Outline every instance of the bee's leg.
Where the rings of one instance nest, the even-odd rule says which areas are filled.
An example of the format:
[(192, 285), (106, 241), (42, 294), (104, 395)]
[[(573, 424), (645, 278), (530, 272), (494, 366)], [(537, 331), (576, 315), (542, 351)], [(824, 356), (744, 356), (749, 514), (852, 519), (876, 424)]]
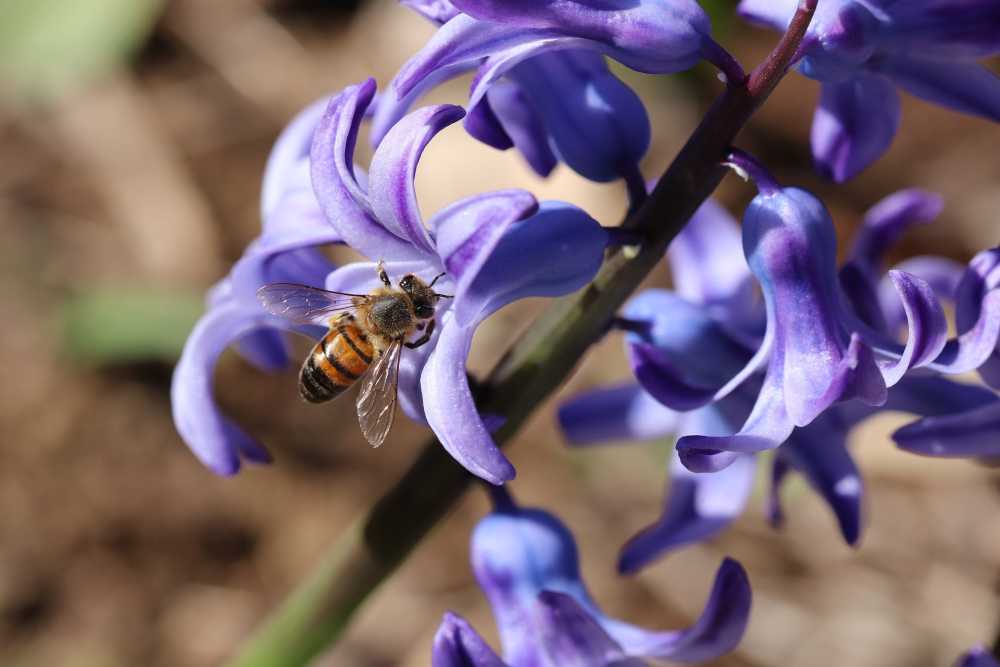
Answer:
[(416, 349), (429, 342), (435, 328), (435, 319), (429, 319), (423, 334), (418, 340), (404, 343), (405, 347), (412, 349)]
[(377, 264), (376, 268), (380, 281), (387, 287), (391, 287), (391, 282), (385, 269), (383, 260), (379, 260)]

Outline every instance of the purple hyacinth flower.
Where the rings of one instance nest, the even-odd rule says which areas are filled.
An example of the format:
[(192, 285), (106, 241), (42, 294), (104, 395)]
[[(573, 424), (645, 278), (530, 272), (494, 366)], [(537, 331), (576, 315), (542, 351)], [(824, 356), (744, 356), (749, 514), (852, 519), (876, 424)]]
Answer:
[[(436, 332), (430, 342), (417, 350), (404, 350), (399, 376), (399, 398), (402, 409), (413, 418), (428, 423), (453, 457), (475, 474), (495, 484), (513, 478), (514, 469), (494, 443), (472, 400), (465, 365), (473, 335), (480, 321), (512, 301), (526, 296), (559, 296), (584, 286), (599, 269), (608, 238), (606, 232), (582, 210), (560, 202), (538, 202), (526, 191), (512, 189), (461, 199), (437, 214), (425, 225), (417, 207), (414, 183), (416, 165), (425, 146), (438, 131), (463, 117), (460, 108), (449, 105), (419, 109), (399, 122), (374, 156), (368, 174), (354, 164), (353, 155), (358, 129), (375, 92), (374, 81), (367, 81), (308, 109), (282, 134), (269, 161), (262, 194), (264, 229), (226, 279), (209, 293), (209, 310), (193, 331), (176, 370), (172, 390), (175, 421), (182, 437), (205, 464), (220, 475), (238, 471), (241, 458), (257, 462), (270, 460), (265, 450), (218, 410), (212, 398), (212, 370), (219, 355), (230, 343), (261, 368), (278, 369), (288, 361), (282, 329), (321, 337), (325, 329), (296, 326), (268, 314), (256, 301), (255, 290), (268, 283), (293, 282), (353, 293), (367, 293), (379, 285), (374, 263), (382, 259), (392, 280), (411, 272), (427, 280), (443, 272), (437, 288), (454, 297), (438, 303)], [(334, 269), (315, 246), (343, 242), (373, 260)]]
[(737, 562), (727, 558), (720, 567), (703, 614), (690, 629), (674, 631), (649, 631), (606, 616), (595, 604), (581, 579), (576, 545), (570, 532), (558, 519), (543, 510), (519, 508), (505, 495), (497, 498), (495, 510), (478, 524), (472, 538), (472, 561), (474, 573), (494, 612), (503, 648), (503, 663), (466, 621), (452, 614), (446, 615), (434, 643), (434, 667), (469, 665), (479, 667), (505, 665), (512, 667), (583, 665), (646, 665), (642, 658), (688, 662), (709, 661), (735, 648), (745, 630), (751, 603), (751, 590), (744, 570)]
[(747, 365), (722, 386), (695, 385), (676, 370), (676, 363), (657, 364), (657, 355), (645, 355), (646, 365), (659, 369), (662, 379), (675, 385), (670, 389), (685, 399), (683, 403), (671, 404), (668, 394), (650, 391), (667, 405), (685, 410), (723, 397), (763, 367), (766, 374), (750, 415), (736, 434), (727, 437), (688, 435), (677, 441), (683, 462), (697, 472), (718, 469), (720, 452), (750, 452), (777, 447), (791, 435), (793, 428), (806, 426), (833, 404), (853, 398), (874, 406), (885, 402), (887, 388), (895, 385), (911, 370), (925, 368), (954, 375), (981, 367), (996, 347), (1000, 331), (1000, 291), (988, 288), (967, 317), (973, 324), (960, 328), (958, 337), (949, 341), (943, 308), (932, 287), (920, 277), (897, 270), (888, 272), (907, 321), (906, 344), (866, 323), (861, 303), (877, 303), (877, 297), (865, 298), (866, 290), (876, 295), (877, 285), (867, 286), (865, 262), (871, 263), (879, 237), (926, 216), (925, 195), (915, 190), (897, 196), (910, 203), (888, 201), (867, 220), (866, 233), (872, 238), (859, 246), (860, 255), (838, 277), (833, 224), (820, 201), (803, 190), (777, 187), (766, 174), (756, 174), (761, 191), (746, 210), (742, 231), (745, 256), (764, 296), (767, 326), (762, 342)]
[(988, 650), (981, 646), (974, 648), (965, 654), (955, 663), (955, 667), (1000, 667), (1000, 662), (997, 661)]
[(440, 301), (437, 311), (438, 326), (430, 343), (403, 358), (398, 389), (401, 407), (411, 418), (427, 422), (452, 456), (473, 473), (496, 484), (513, 478), (514, 469), (496, 446), (473, 401), (465, 366), (474, 332), (481, 321), (510, 302), (528, 296), (559, 296), (584, 286), (598, 271), (608, 239), (605, 231), (584, 211), (562, 202), (537, 203), (529, 193), (519, 190), (492, 192), (460, 200), (433, 216), (425, 226), (417, 206), (413, 175), (423, 149), (436, 133), (464, 115), (459, 107), (447, 105), (419, 109), (397, 123), (376, 150), (366, 179), (352, 158), (358, 129), (376, 89), (373, 81), (350, 87), (333, 99), (316, 129), (311, 156), (312, 183), (322, 209), (329, 223), (351, 247), (374, 262), (349, 265), (332, 272), (325, 281), (327, 289), (352, 293), (366, 293), (379, 285), (374, 263), (383, 259), (390, 278), (412, 273), (428, 280), (443, 272), (437, 288), (455, 298)]
[[(726, 436), (739, 430), (757, 399), (764, 379), (759, 369), (731, 394), (703, 405), (699, 400), (716, 395), (718, 387), (747, 364), (760, 344), (761, 304), (747, 291), (753, 278), (742, 255), (736, 223), (722, 208), (709, 202), (700, 209), (670, 247), (668, 252), (676, 293), (653, 289), (636, 296), (622, 311), (627, 324), (626, 347), (640, 385), (622, 385), (585, 393), (560, 407), (560, 424), (572, 444), (589, 445), (612, 440), (646, 440), (689, 435)], [(795, 428), (777, 450), (771, 466), (772, 488), (768, 514), (774, 524), (782, 523), (778, 490), (790, 471), (800, 473), (831, 507), (846, 542), (856, 544), (863, 526), (863, 482), (846, 446), (849, 433), (859, 423), (881, 409), (937, 417), (997, 403), (991, 391), (933, 376), (903, 375), (890, 390), (885, 405), (875, 407), (855, 400), (830, 406), (807, 426)], [(633, 573), (671, 550), (717, 535), (743, 512), (757, 469), (751, 454), (715, 451), (698, 461), (708, 472), (691, 473), (676, 454), (670, 462), (669, 483), (661, 516), (631, 539), (622, 552), (618, 568)], [(883, 279), (885, 253), (909, 225), (928, 222), (941, 209), (938, 196), (914, 189), (892, 194), (870, 210), (842, 273), (839, 299), (856, 319), (881, 323), (878, 332), (899, 331), (907, 322), (906, 308), (913, 310), (914, 300), (903, 301), (896, 286), (884, 301), (874, 296)], [(958, 283), (980, 284), (962, 276), (986, 274), (989, 263), (980, 256), (967, 268), (941, 270), (936, 257), (902, 263), (932, 285), (942, 300), (954, 301)], [(946, 344), (945, 348), (962, 343), (964, 362), (982, 363), (984, 346), (997, 335), (989, 332), (978, 343), (968, 334)], [(983, 306), (985, 290), (970, 289), (970, 309), (981, 332), (996, 304)], [(974, 433), (980, 449), (990, 443), (990, 433), (981, 429)], [(883, 372), (900, 364), (879, 354)], [(866, 336), (880, 339), (873, 326)]]
[[(394, 95), (380, 101), (373, 129), (373, 139), (376, 143), (417, 97), (443, 81), (478, 67), (478, 73), (471, 92), (466, 127), (473, 136), (500, 150), (516, 146), (536, 172), (545, 177), (560, 160), (588, 179), (604, 182), (626, 177), (634, 188), (642, 187), (637, 165), (650, 143), (649, 119), (639, 97), (608, 70), (602, 54), (610, 55), (636, 70), (664, 73), (687, 69), (701, 59), (705, 50), (718, 51), (709, 36), (708, 18), (696, 3), (656, 1), (599, 3), (575, 1), (556, 3), (518, 3), (451, 1), (460, 13), (446, 22), (428, 44), (403, 67), (393, 83)], [(417, 9), (436, 22), (449, 13)]]
[[(798, 70), (822, 83), (821, 99), (814, 118), (812, 142), (814, 156), (821, 171), (838, 182), (850, 179), (881, 156), (890, 145), (898, 127), (900, 111), (898, 88), (941, 106), (996, 121), (1000, 120), (1000, 78), (975, 60), (1000, 53), (1000, 6), (993, 0), (912, 0), (905, 2), (878, 2), (867, 0), (830, 0), (820, 3), (803, 46)], [(796, 10), (796, 0), (742, 0), (738, 12), (753, 21), (783, 31)]]

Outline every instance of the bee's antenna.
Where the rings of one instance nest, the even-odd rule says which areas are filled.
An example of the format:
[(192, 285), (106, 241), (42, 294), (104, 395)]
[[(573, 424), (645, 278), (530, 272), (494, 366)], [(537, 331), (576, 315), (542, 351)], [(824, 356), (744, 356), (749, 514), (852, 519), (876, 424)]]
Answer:
[[(442, 272), (433, 278), (432, 282), (427, 286), (429, 287), (433, 287), (434, 285), (438, 280), (446, 275), (446, 272)], [(445, 296), (443, 295), (436, 295), (439, 296)]]
[(455, 296), (451, 295), (442, 294), (434, 292), (434, 296), (438, 298), (455, 298), (453, 297)]

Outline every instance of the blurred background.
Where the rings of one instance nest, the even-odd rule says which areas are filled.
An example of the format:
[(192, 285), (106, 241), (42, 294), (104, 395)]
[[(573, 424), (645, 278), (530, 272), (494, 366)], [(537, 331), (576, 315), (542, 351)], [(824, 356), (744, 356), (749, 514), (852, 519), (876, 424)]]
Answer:
[[(210, 284), (220, 278), (258, 231), (259, 182), (268, 150), (284, 123), (305, 104), (373, 74), (384, 85), (433, 30), (392, 0), (61, 0), (4, 0), (0, 7), (0, 362), (0, 665), (89, 667), (214, 665), (227, 656), (362, 511), (407, 468), (428, 432), (401, 417), (389, 445), (374, 452), (360, 438), (350, 399), (317, 409), (298, 400), (295, 368), (266, 377), (229, 352), (218, 367), (217, 394), (226, 410), (271, 448), (277, 462), (230, 479), (215, 478), (194, 459), (173, 430), (169, 400), (170, 372)], [(799, 479), (786, 488), (788, 526), (777, 533), (764, 524), (762, 484), (746, 515), (720, 539), (681, 551), (629, 580), (613, 574), (618, 547), (659, 512), (670, 442), (569, 451), (554, 426), (554, 402), (540, 410), (509, 451), (520, 474), (512, 489), (524, 503), (551, 507), (572, 527), (580, 542), (584, 572), (600, 604), (613, 614), (654, 628), (680, 627), (697, 615), (723, 554), (743, 560), (754, 584), (756, 610), (740, 650), (716, 664), (734, 666), (945, 666), (973, 643), (992, 643), (1000, 618), (1000, 472), (969, 463), (920, 459), (895, 451), (886, 434), (906, 418), (890, 415), (865, 425), (853, 439), (868, 485), (868, 525), (860, 549), (845, 547), (827, 510)], [(810, 172), (807, 138), (817, 86), (793, 74), (740, 137), (780, 178), (821, 193), (846, 244), (866, 208), (895, 189), (919, 185), (943, 193), (947, 206), (939, 223), (910, 232), (893, 258), (933, 251), (962, 261), (998, 240), (1000, 133), (995, 126), (906, 99), (902, 131), (887, 157), (847, 187), (829, 187)], [(468, 569), (468, 533), (487, 505), (474, 491), (360, 612), (344, 641), (320, 665), (428, 665), (430, 640), (446, 608), (465, 615), (497, 646), (494, 624)], [(561, 168), (544, 183), (529, 173), (518, 156), (480, 146), (454, 126), (431, 144), (418, 178), (422, 206), (428, 213), (459, 197), (489, 188), (523, 186), (542, 197), (572, 200), (606, 224), (616, 224), (626, 204), (620, 186), (590, 184)], [(644, 168), (648, 177), (662, 171), (720, 87), (710, 70), (657, 80), (624, 73), (648, 103), (656, 137)], [(472, 371), (486, 371), (542, 304), (528, 302), (501, 312), (477, 335)], [(732, 20), (733, 1), (713, 3), (717, 35), (748, 67), (760, 60), (776, 38)], [(584, 360), (563, 395), (628, 377), (620, 340), (612, 335)], [(737, 179), (727, 179), (718, 196), (737, 214), (753, 193)], [(463, 102), (464, 81), (438, 91), (432, 101)], [(667, 284), (662, 268), (649, 284)]]

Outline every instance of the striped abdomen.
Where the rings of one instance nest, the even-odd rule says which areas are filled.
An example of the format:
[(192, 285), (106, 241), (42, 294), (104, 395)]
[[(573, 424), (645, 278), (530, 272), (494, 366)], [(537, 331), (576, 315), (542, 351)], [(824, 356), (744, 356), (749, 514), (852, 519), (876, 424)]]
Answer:
[(299, 386), (301, 397), (310, 402), (319, 403), (331, 400), (348, 388), (369, 368), (375, 355), (374, 348), (366, 336), (353, 322), (353, 318), (343, 318), (335, 324), (327, 334), (314, 348), (300, 370)]

